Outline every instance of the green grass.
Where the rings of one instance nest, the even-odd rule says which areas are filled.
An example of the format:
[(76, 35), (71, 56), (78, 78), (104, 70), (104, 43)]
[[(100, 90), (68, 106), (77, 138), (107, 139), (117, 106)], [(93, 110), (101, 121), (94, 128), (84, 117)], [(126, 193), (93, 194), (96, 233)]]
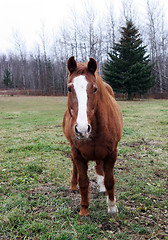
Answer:
[(93, 161), (89, 164), (90, 187), (90, 218), (79, 218), (80, 200), (80, 194), (68, 191), (72, 168), (70, 157), (70, 147), (62, 134), (62, 119), (67, 99), (63, 97), (10, 97), (0, 96), (0, 103), (0, 217), (0, 239), (52, 239), (60, 239), (64, 240), (71, 239), (123, 239), (168, 239), (167, 229), (168, 209), (168, 193), (167, 189), (168, 165), (168, 100), (148, 100), (129, 102), (120, 101), (119, 103), (123, 112), (124, 122), (123, 138), (119, 145), (119, 156), (115, 166), (116, 188), (116, 193), (119, 215), (113, 218), (107, 215), (106, 196), (98, 193)]

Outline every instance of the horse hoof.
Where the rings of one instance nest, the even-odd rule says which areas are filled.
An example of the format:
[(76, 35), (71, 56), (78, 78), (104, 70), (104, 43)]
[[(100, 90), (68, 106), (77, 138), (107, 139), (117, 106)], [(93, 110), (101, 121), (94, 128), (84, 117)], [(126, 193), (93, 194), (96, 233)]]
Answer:
[(79, 216), (83, 217), (84, 216), (90, 216), (90, 214), (88, 208), (81, 207), (80, 211)]
[(116, 215), (118, 213), (118, 209), (116, 205), (115, 206), (109, 207), (108, 208), (108, 213), (112, 215)]
[(108, 213), (113, 215), (118, 213), (118, 209), (116, 205), (116, 198), (114, 198), (114, 201), (111, 201), (109, 198), (109, 196), (107, 196), (107, 201), (108, 209)]
[(105, 193), (106, 191), (105, 186), (101, 186), (99, 190), (100, 193)]
[(77, 191), (78, 189), (76, 185), (71, 185), (70, 190), (71, 191)]

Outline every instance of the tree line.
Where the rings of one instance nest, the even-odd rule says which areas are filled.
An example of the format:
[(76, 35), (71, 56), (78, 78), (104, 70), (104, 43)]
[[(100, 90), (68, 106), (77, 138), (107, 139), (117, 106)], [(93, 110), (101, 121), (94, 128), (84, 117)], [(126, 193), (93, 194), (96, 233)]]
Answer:
[(38, 94), (49, 95), (66, 95), (66, 87), (67, 75), (66, 64), (67, 60), (70, 56), (74, 56), (77, 61), (87, 62), (90, 56), (95, 58), (98, 63), (100, 75), (103, 75), (103, 66), (109, 57), (108, 53), (112, 52), (115, 45), (119, 40), (121, 36), (121, 28), (127, 20), (131, 19), (133, 23), (139, 31), (141, 35), (143, 44), (147, 48), (147, 52), (153, 65), (153, 72), (155, 76), (155, 85), (149, 91), (150, 94), (168, 94), (168, 31), (166, 23), (164, 11), (160, 6), (160, 1), (144, 0), (146, 5), (145, 11), (142, 18), (143, 20), (139, 21), (140, 16), (138, 16), (133, 0), (123, 1), (123, 9), (118, 17), (115, 16), (114, 6), (110, 5), (107, 8), (106, 14), (101, 17), (93, 6), (85, 6), (82, 15), (73, 10), (69, 18), (52, 38), (52, 43), (50, 42), (44, 24), (41, 29), (40, 42), (35, 47), (32, 53), (26, 51), (26, 47), (22, 38), (17, 34), (12, 38), (15, 44), (14, 51), (0, 55), (0, 89), (6, 89), (11, 88), (24, 90), (29, 94), (31, 90)]

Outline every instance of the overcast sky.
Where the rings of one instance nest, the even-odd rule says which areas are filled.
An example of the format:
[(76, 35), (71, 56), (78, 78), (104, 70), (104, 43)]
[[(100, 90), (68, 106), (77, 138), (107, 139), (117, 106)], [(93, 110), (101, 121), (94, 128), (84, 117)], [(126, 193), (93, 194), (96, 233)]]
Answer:
[[(39, 37), (43, 23), (49, 35), (52, 36), (53, 32), (57, 32), (59, 28), (64, 22), (68, 22), (68, 18), (71, 16), (71, 9), (76, 9), (76, 11), (82, 12), (83, 3), (89, 4), (89, 1), (96, 9), (98, 14), (102, 15), (106, 14), (108, 4), (111, 1), (113, 2), (116, 16), (121, 12), (122, 6), (122, 0), (0, 0), (0, 53), (6, 53), (11, 50), (12, 52), (14, 49), (14, 37), (15, 33), (19, 33), (22, 39), (25, 41), (26, 45), (29, 49), (34, 47), (35, 43), (39, 41)], [(144, 4), (143, 0), (134, 0), (136, 5), (140, 11), (144, 12), (143, 8)], [(160, 0), (164, 5), (165, 10), (168, 10), (168, 0)]]

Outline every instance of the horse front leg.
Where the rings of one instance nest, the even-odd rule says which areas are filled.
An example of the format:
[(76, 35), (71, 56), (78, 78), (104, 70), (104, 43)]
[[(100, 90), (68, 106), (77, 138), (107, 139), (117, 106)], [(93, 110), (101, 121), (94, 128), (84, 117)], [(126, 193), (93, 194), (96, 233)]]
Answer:
[(77, 169), (78, 175), (79, 186), (80, 190), (81, 198), (81, 207), (79, 215), (82, 216), (89, 216), (89, 183), (89, 179), (87, 174), (88, 166), (88, 162), (84, 159), (83, 158), (78, 150), (74, 150), (72, 153), (73, 159)]
[(73, 164), (73, 168), (72, 172), (71, 183), (70, 190), (72, 191), (76, 191), (77, 189), (77, 168), (73, 159), (72, 154), (71, 156), (71, 160)]
[(117, 148), (113, 153), (108, 156), (104, 161), (104, 182), (106, 189), (107, 197), (108, 213), (112, 214), (116, 214), (118, 211), (116, 204), (116, 200), (114, 192), (115, 179), (114, 178), (114, 165), (117, 158)]

